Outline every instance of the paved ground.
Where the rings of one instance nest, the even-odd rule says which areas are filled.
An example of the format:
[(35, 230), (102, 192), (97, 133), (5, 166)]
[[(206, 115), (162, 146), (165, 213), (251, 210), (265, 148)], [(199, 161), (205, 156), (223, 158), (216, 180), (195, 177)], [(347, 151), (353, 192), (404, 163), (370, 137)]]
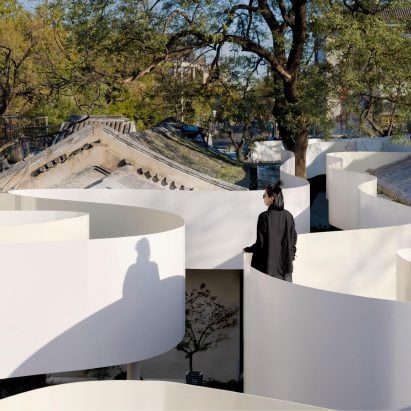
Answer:
[(323, 192), (318, 193), (312, 204), (310, 211), (310, 219), (311, 231), (327, 231), (331, 229), (328, 219), (328, 200), (326, 199), (326, 195), (325, 191), (321, 191)]

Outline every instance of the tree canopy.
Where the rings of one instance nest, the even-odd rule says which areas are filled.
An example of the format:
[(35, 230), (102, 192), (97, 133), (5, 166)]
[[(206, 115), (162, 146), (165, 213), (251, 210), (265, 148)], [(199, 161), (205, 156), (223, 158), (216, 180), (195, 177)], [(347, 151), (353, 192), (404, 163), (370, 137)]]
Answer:
[[(225, 115), (245, 123), (265, 111), (275, 117), (284, 146), (296, 154), (296, 175), (305, 175), (305, 156), (310, 130), (324, 136), (331, 130), (333, 119), (331, 113), (333, 103), (343, 107), (345, 114), (360, 131), (380, 135), (392, 134), (396, 126), (409, 116), (410, 98), (409, 91), (410, 37), (405, 35), (410, 29), (410, 24), (401, 20), (390, 21), (383, 15), (402, 6), (400, 0), (387, 0), (376, 2), (369, 0), (225, 0), (221, 1), (201, 0), (36, 0), (29, 9), (16, 0), (6, 0), (0, 5), (0, 114), (19, 113), (46, 114), (57, 120), (75, 111), (92, 114), (117, 113), (133, 117), (141, 127), (149, 127), (162, 118), (170, 116), (197, 122), (210, 116), (211, 111), (224, 107)], [(175, 67), (185, 61), (194, 63), (201, 58), (206, 60), (207, 81), (183, 75)], [(329, 58), (323, 62), (315, 58), (321, 48)]]
[[(379, 12), (371, 13), (357, 13), (354, 8), (347, 9), (336, 4), (321, 16), (321, 20), (324, 49), (333, 56), (330, 80), (333, 84), (334, 96), (340, 100), (343, 106), (344, 114), (351, 122), (351, 127), (358, 127), (361, 132), (370, 135), (376, 134), (382, 136), (391, 135), (397, 125), (405, 124), (410, 113), (411, 99), (411, 80), (409, 68), (411, 64), (411, 41), (409, 33), (411, 19), (407, 20), (390, 19), (390, 13)], [(372, 6), (371, 2), (368, 8)]]

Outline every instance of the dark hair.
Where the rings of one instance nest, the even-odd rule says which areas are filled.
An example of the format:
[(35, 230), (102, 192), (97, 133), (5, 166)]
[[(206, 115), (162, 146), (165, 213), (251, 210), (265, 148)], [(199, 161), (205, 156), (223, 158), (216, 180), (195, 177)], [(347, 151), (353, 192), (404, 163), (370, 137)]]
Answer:
[(284, 208), (284, 201), (282, 192), (283, 182), (280, 180), (278, 180), (277, 183), (268, 185), (266, 186), (265, 190), (268, 196), (269, 197), (273, 197), (274, 199), (272, 205), (273, 208), (277, 210), (283, 210)]

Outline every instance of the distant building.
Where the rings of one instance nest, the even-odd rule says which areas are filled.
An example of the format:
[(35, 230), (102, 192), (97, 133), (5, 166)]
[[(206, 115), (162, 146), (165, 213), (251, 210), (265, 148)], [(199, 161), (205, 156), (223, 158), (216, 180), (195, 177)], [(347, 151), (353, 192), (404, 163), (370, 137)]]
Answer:
[(190, 78), (190, 79), (201, 78), (202, 84), (205, 84), (209, 76), (209, 72), (205, 57), (203, 56), (188, 62), (188, 60), (175, 61), (173, 67), (173, 75), (176, 77), (180, 76)]

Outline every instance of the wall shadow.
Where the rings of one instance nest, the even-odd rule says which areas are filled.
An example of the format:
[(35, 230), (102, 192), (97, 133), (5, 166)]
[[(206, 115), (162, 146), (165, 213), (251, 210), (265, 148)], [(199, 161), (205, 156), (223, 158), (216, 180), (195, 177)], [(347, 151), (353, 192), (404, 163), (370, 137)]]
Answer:
[[(35, 374), (87, 369), (138, 361), (160, 354), (176, 345), (184, 335), (184, 300), (185, 278), (183, 273), (160, 280), (158, 264), (150, 259), (150, 244), (147, 238), (141, 238), (134, 247), (137, 254), (136, 262), (127, 269), (123, 284), (123, 295), (121, 299), (94, 313), (55, 338), (24, 361), (9, 377), (14, 377)], [(90, 295), (90, 302), (92, 305), (92, 294), (98, 292), (96, 288)], [(102, 289), (108, 285), (94, 284)]]

